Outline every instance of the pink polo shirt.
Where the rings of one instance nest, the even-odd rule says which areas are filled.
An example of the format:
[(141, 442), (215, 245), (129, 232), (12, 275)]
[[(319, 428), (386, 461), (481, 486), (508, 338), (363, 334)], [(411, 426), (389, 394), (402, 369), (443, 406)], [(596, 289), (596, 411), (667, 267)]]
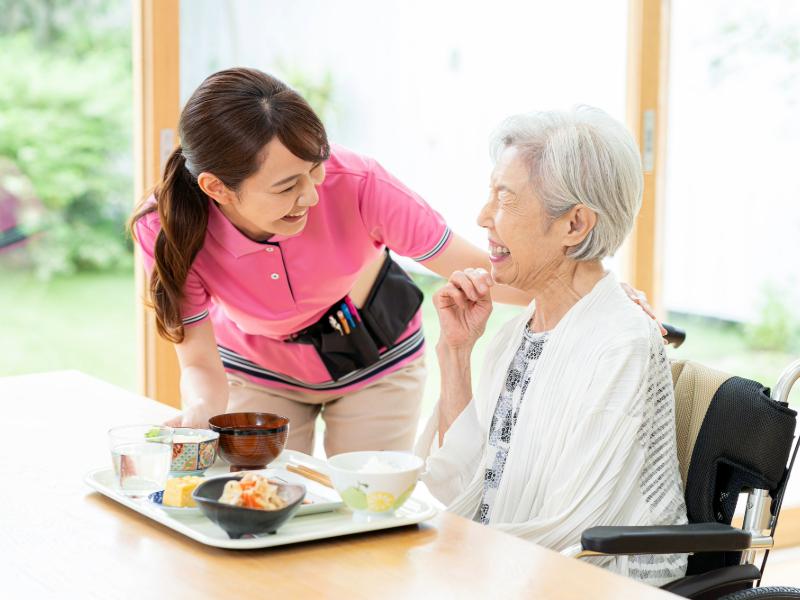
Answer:
[[(318, 321), (331, 305), (349, 293), (362, 268), (376, 259), (386, 248), (421, 262), (436, 256), (449, 244), (450, 232), (442, 216), (375, 161), (333, 144), (324, 182), (318, 187), (319, 203), (310, 209), (305, 229), (295, 237), (275, 236), (265, 244), (248, 239), (227, 220), (213, 201), (209, 200), (209, 222), (204, 244), (193, 263), (184, 288), (183, 322), (187, 328), (210, 317), (225, 369), (269, 387), (299, 388), (311, 391), (355, 390), (421, 356), (424, 342), (419, 311), (391, 349), (381, 349), (381, 359), (373, 366), (357, 370), (334, 382), (312, 345), (283, 342), (287, 337)], [(136, 233), (148, 273), (153, 267), (153, 248), (160, 225), (157, 212), (151, 212), (137, 222)]]

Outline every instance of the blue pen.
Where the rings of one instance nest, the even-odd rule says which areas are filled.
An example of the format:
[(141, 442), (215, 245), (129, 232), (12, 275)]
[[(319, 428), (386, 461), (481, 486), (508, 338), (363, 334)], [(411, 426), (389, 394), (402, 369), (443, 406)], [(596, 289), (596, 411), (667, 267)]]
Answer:
[(350, 312), (350, 311), (345, 303), (343, 303), (340, 308), (341, 308), (350, 326), (353, 330), (356, 326), (355, 321), (352, 316)]

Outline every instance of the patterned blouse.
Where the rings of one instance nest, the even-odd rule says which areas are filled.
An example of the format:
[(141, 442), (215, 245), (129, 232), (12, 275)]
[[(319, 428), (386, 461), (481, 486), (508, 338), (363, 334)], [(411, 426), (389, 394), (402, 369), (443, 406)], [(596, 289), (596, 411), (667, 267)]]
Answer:
[(493, 503), (501, 480), (513, 433), (522, 400), (531, 381), (536, 363), (540, 356), (549, 332), (534, 333), (526, 326), (522, 341), (507, 371), (505, 383), (497, 402), (491, 423), (488, 441), (489, 446), (484, 479), (483, 494), (479, 510), (474, 520), (485, 524), (489, 523)]

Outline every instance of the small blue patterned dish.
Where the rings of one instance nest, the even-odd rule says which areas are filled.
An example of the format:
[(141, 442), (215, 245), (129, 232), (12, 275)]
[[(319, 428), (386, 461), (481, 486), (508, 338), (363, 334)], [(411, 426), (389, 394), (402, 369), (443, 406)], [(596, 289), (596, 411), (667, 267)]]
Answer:
[(190, 507), (176, 507), (165, 505), (163, 503), (163, 498), (164, 490), (159, 490), (148, 495), (148, 501), (153, 505), (167, 512), (175, 515), (180, 514), (201, 514), (200, 506)]

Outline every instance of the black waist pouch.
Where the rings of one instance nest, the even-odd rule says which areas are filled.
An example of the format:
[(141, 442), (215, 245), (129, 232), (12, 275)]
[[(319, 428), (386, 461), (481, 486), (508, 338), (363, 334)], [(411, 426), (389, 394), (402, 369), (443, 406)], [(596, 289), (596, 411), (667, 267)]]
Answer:
[(380, 359), (379, 347), (391, 348), (399, 336), (403, 333), (421, 305), (423, 294), (401, 267), (394, 262), (388, 255), (362, 309), (348, 319), (342, 306), (347, 304), (345, 298), (335, 304), (312, 326), (292, 336), (287, 342), (306, 343), (314, 346), (333, 380), (337, 381), (352, 372), (373, 365)]
[(420, 308), (424, 295), (408, 275), (388, 254), (361, 311), (362, 317), (374, 339), (382, 347), (391, 348)]

